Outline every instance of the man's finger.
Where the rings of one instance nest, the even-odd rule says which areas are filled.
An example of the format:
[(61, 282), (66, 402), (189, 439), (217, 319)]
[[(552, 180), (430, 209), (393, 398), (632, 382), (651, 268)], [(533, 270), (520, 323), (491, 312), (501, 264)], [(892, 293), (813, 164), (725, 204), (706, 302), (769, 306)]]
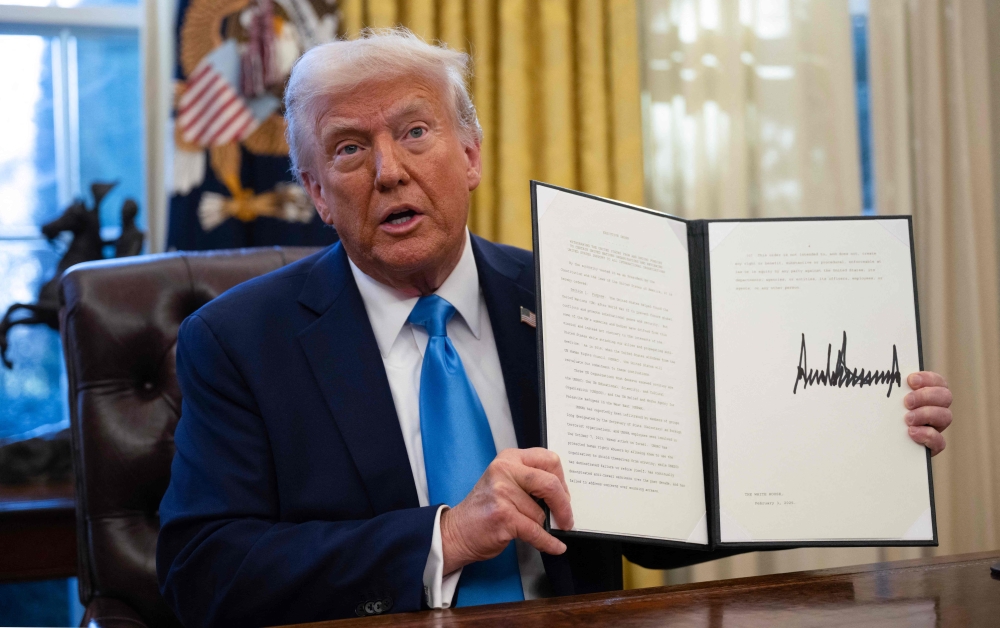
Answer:
[(546, 471), (558, 477), (563, 486), (564, 490), (568, 493), (568, 486), (565, 480), (564, 474), (560, 458), (556, 453), (544, 448), (529, 448), (531, 449), (519, 450), (521, 462), (527, 466), (532, 467)]
[(950, 406), (953, 398), (950, 390), (943, 387), (930, 387), (926, 388), (921, 388), (910, 393), (904, 397), (904, 404), (907, 408), (912, 410), (924, 406), (937, 406), (946, 408)]
[(547, 503), (553, 514), (558, 525), (564, 529), (571, 529), (573, 525), (573, 516), (568, 494), (558, 477), (550, 473), (527, 466), (514, 469), (514, 480), (526, 493), (542, 499)]
[(942, 435), (936, 430), (930, 427), (923, 426), (909, 427), (909, 435), (912, 440), (917, 443), (925, 446), (931, 451), (931, 455), (934, 456), (941, 452), (945, 447), (945, 441)]
[(510, 491), (512, 493), (508, 497), (518, 511), (538, 524), (544, 526), (545, 518), (545, 512), (530, 496), (518, 487), (516, 487)]
[(936, 406), (924, 406), (906, 413), (905, 418), (907, 424), (911, 426), (930, 426), (940, 432), (945, 430), (952, 422), (952, 414), (950, 409)]
[(907, 382), (911, 389), (915, 390), (920, 388), (936, 386), (944, 387), (948, 387), (945, 378), (938, 373), (927, 371), (914, 372), (907, 377)]
[(516, 537), (528, 543), (540, 551), (552, 555), (560, 555), (566, 551), (566, 545), (547, 532), (540, 526), (526, 517), (520, 516), (515, 522)]

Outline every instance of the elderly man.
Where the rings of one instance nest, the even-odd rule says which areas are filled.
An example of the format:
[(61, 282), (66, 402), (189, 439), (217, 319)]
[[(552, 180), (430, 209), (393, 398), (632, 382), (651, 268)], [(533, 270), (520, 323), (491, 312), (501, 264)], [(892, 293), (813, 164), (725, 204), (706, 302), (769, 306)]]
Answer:
[[(401, 29), (313, 48), (295, 65), (285, 96), (292, 161), (323, 220), (337, 228), (340, 244), (227, 292), (185, 320), (178, 335), (177, 370), (184, 399), (171, 482), (161, 506), (157, 566), (163, 595), (185, 625), (267, 625), (609, 590), (622, 587), (621, 554), (650, 567), (675, 567), (722, 555), (635, 547), (602, 541), (555, 538), (543, 530), (543, 513), (535, 499), (543, 499), (564, 529), (574, 518), (559, 458), (538, 446), (538, 388), (534, 330), (519, 322), (519, 310), (534, 305), (532, 253), (471, 237), (466, 226), (470, 195), (480, 182), (480, 129), (465, 84), (468, 60), (464, 54), (427, 44)], [(936, 373), (918, 373), (908, 379), (915, 391), (907, 396), (909, 435), (937, 452), (945, 446), (940, 432), (950, 423), (950, 392)]]

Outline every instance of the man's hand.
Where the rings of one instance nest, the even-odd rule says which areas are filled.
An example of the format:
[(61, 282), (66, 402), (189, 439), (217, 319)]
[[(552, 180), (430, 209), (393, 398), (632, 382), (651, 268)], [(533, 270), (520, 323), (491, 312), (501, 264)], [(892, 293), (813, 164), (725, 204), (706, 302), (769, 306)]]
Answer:
[(442, 513), (440, 522), (443, 554), (443, 573), (447, 575), (468, 564), (493, 558), (506, 548), (512, 539), (521, 539), (542, 552), (558, 555), (566, 551), (566, 545), (542, 529), (546, 514), (531, 496), (543, 499), (551, 510), (559, 527), (568, 530), (574, 525), (568, 490), (558, 454), (542, 448), (521, 450), (512, 448), (500, 452), (465, 499), (453, 508)]
[(907, 383), (914, 391), (904, 396), (904, 405), (909, 411), (905, 416), (909, 435), (912, 440), (929, 448), (933, 457), (942, 451), (946, 445), (942, 432), (952, 423), (952, 414), (949, 408), (952, 402), (952, 394), (942, 376), (933, 372), (917, 372), (908, 376)]

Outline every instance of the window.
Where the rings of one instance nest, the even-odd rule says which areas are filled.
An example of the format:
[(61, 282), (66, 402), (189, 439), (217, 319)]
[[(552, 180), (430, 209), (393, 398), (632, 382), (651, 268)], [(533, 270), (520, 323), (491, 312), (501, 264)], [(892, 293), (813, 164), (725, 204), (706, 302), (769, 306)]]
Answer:
[(869, 0), (851, 0), (850, 7), (852, 26), (852, 39), (854, 54), (858, 126), (862, 190), (862, 213), (869, 216), (877, 213), (875, 194), (875, 177), (873, 155), (873, 146), (868, 65), (868, 28)]
[[(170, 23), (156, 18), (173, 10), (167, 0), (0, 0), (0, 237), (0, 317), (13, 302), (33, 303), (43, 282), (52, 277), (67, 241), (49, 241), (41, 235), (40, 226), (60, 215), (76, 196), (88, 198), (91, 181), (119, 181), (101, 205), (102, 235), (107, 241), (116, 237), (124, 198), (134, 198), (140, 206), (139, 226), (147, 230), (149, 183), (146, 167), (162, 145), (163, 135), (146, 137), (146, 112), (166, 110), (150, 97), (162, 95), (149, 87), (167, 83), (170, 65), (161, 70), (148, 60), (171, 58), (150, 48), (171, 38), (159, 31)], [(0, 366), (0, 445), (57, 431), (68, 426), (66, 379), (58, 333), (44, 325), (15, 326), (8, 336), (13, 370)], [(0, 604), (7, 619), (20, 625), (79, 625), (83, 611), (78, 600), (76, 578), (0, 585)]]
[[(107, 241), (116, 237), (123, 200), (133, 198), (140, 204), (139, 227), (146, 229), (146, 157), (141, 45), (144, 23), (139, 0), (0, 0), (0, 88), (4, 93), (0, 101), (0, 247), (0, 316), (13, 303), (33, 303), (43, 282), (52, 277), (68, 240), (47, 241), (39, 228), (59, 215), (77, 196), (92, 204), (88, 186), (95, 181), (119, 181), (101, 205), (102, 235)], [(64, 371), (58, 333), (44, 325), (24, 325), (10, 329), (8, 356), (15, 365), (12, 371), (0, 366), (0, 444), (68, 427)]]

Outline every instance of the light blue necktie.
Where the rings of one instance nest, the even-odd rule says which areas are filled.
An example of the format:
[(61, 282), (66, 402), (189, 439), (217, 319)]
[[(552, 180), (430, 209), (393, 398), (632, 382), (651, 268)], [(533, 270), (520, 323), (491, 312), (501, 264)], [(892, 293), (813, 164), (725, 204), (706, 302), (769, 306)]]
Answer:
[[(435, 294), (419, 298), (408, 319), (409, 323), (426, 328), (429, 338), (423, 359), (420, 382), (419, 405), (422, 440), (430, 503), (455, 506), (466, 497), (497, 454), (489, 424), (480, 400), (466, 373), (458, 353), (447, 335), (446, 326), (457, 310), (447, 301)], [(513, 540), (502, 553), (492, 559), (465, 566), (459, 582), (457, 606), (470, 606), (524, 600), (515, 547)]]

